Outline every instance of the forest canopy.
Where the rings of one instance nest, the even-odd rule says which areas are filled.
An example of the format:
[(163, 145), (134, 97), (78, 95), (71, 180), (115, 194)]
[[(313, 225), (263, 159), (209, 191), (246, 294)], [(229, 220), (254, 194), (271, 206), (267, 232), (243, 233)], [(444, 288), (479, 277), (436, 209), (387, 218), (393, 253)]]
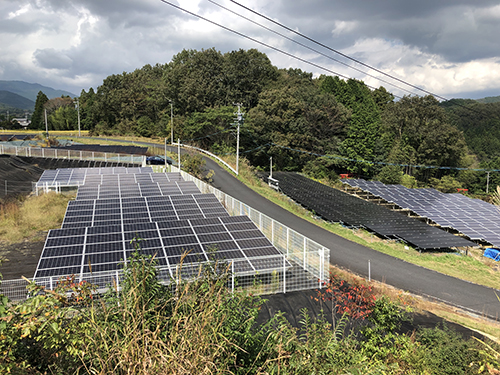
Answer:
[[(464, 169), (500, 168), (500, 103), (480, 103), (470, 100), (453, 100), (441, 103), (432, 96), (406, 96), (397, 99), (383, 87), (371, 89), (362, 81), (322, 75), (318, 77), (299, 69), (279, 69), (272, 65), (268, 57), (256, 49), (232, 51), (224, 54), (212, 48), (201, 50), (182, 50), (167, 64), (147, 65), (132, 72), (108, 76), (97, 89), (83, 90), (80, 96), (81, 128), (95, 134), (144, 136), (170, 139), (173, 116), (174, 139), (222, 154), (234, 153), (236, 149), (235, 134), (236, 103), (240, 104), (244, 113), (244, 122), (241, 127), (240, 150), (255, 167), (267, 169), (271, 155), (276, 169), (294, 171), (328, 169), (338, 173), (352, 173), (365, 178), (378, 178), (398, 184), (405, 175), (426, 183), (448, 176), (456, 186), (480, 190), (485, 186), (485, 172)], [(44, 108), (51, 107), (50, 128), (65, 129), (75, 125), (74, 103), (50, 103), (42, 97)]]

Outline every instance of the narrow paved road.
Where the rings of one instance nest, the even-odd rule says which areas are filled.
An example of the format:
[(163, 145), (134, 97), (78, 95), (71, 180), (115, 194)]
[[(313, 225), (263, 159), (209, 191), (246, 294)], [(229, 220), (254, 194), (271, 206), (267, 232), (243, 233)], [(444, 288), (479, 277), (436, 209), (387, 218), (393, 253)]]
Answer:
[[(347, 240), (296, 216), (264, 198), (246, 186), (212, 160), (205, 157), (207, 169), (213, 169), (215, 173), (213, 185), (220, 190), (243, 202), (330, 249), (330, 263), (349, 270), (364, 277), (368, 277), (368, 261), (371, 266), (371, 278), (388, 284), (398, 288), (461, 308), (479, 315), (483, 315), (495, 319), (500, 319), (500, 303), (495, 292), (500, 296), (500, 291), (474, 284), (414, 265)], [(172, 152), (177, 152), (177, 148), (173, 148)]]

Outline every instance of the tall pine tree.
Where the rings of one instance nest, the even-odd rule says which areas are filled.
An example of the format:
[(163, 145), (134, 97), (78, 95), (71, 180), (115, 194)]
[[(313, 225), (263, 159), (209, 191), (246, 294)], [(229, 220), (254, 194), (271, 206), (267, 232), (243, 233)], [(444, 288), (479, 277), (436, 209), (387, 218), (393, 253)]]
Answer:
[(44, 104), (49, 100), (47, 96), (41, 91), (38, 92), (36, 100), (34, 112), (31, 119), (31, 124), (30, 128), (34, 129), (41, 130), (45, 129), (44, 112)]

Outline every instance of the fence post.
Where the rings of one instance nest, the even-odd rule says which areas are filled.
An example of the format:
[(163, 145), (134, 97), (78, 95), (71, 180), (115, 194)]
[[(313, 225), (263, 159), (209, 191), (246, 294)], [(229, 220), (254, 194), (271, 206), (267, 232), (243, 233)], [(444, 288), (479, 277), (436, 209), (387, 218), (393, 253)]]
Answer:
[(40, 149), (42, 150), (42, 157), (44, 158), (45, 157), (44, 152), (44, 148)]
[(370, 260), (368, 260), (368, 281), (371, 282), (371, 267)]
[(57, 149), (56, 147), (55, 152), (55, 158), (57, 159), (58, 158)]
[(286, 257), (283, 256), (283, 293), (286, 293)]
[(306, 261), (307, 263), (306, 254), (306, 241), (307, 239), (304, 235), (303, 238), (304, 236), (303, 245), (303, 265), (304, 269), (307, 269), (306, 264), (307, 264)]
[(119, 280), (119, 273), (117, 269), (116, 271), (116, 275), (115, 273), (116, 281), (116, 285), (117, 297), (119, 297), (119, 287), (120, 289)]
[(322, 287), (322, 282), (324, 279), (324, 272), (323, 274), (324, 268), (324, 248), (323, 248), (319, 250), (318, 251), (320, 259), (319, 280), (319, 289), (323, 288)]
[(232, 268), (231, 287), (231, 293), (234, 294), (235, 275), (234, 266), (234, 258), (231, 264)]
[(53, 281), (52, 276), (50, 276), (49, 281), (49, 286), (50, 290), (53, 290)]
[(286, 256), (288, 259), (289, 255), (289, 229), (290, 231), (289, 227), (287, 227), (286, 236)]
[(272, 228), (271, 235), (271, 241), (273, 245), (275, 244), (274, 237), (274, 221), (275, 223), (274, 219), (270, 219), (272, 220), (271, 230)]

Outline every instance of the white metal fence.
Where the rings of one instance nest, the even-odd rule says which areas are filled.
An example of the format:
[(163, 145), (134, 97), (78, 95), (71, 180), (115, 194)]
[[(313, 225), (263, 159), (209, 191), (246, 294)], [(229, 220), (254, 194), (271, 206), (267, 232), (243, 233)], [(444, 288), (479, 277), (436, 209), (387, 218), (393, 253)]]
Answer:
[(17, 146), (0, 144), (0, 154), (4, 154), (29, 157), (36, 157), (61, 159), (84, 160), (110, 162), (125, 163), (129, 163), (145, 165), (145, 161), (146, 157), (143, 155), (132, 155), (116, 153), (111, 153), (87, 151), (58, 149), (54, 148), (32, 147), (21, 147)]
[[(273, 268), (259, 273), (240, 275), (230, 272), (229, 286), (233, 291), (240, 288), (249, 289), (255, 294), (269, 294), (321, 288), (323, 281), (327, 278), (330, 261), (330, 250), (290, 228), (206, 183), (180, 170), (185, 181), (193, 181), (198, 187), (202, 193), (211, 193), (215, 195), (231, 215), (247, 215), (272, 243), (285, 257), (265, 257), (251, 261), (262, 262), (263, 265), (274, 264)], [(176, 282), (194, 277), (198, 274), (201, 266), (197, 265), (184, 265), (173, 270), (167, 267), (159, 267), (158, 272), (160, 280), (165, 283)], [(111, 286), (118, 289), (123, 276), (122, 271), (109, 271), (82, 275), (82, 279), (97, 285), (102, 291)], [(12, 300), (22, 300), (28, 297), (26, 288), (28, 281), (22, 280), (4, 280), (0, 286), (1, 291)], [(36, 283), (50, 289), (54, 289), (59, 281), (56, 277), (36, 278)], [(225, 260), (230, 270), (234, 270), (237, 261)], [(180, 171), (176, 167), (170, 166), (171, 171)]]

